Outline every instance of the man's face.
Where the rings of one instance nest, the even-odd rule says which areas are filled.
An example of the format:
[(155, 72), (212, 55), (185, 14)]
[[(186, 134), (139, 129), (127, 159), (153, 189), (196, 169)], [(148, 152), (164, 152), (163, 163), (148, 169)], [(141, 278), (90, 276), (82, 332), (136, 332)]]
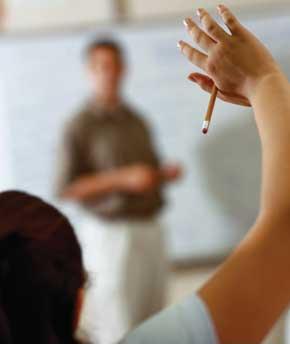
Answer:
[(91, 52), (88, 61), (89, 73), (95, 92), (106, 97), (110, 97), (112, 95), (118, 94), (120, 85), (122, 79), (124, 67), (122, 61), (118, 54), (111, 49), (106, 47), (100, 47)]

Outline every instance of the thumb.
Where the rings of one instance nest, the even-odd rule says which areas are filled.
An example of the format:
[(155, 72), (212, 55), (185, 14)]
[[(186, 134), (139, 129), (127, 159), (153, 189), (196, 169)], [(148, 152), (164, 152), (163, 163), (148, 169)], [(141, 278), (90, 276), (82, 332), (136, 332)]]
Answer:
[(193, 73), (188, 76), (188, 78), (189, 80), (196, 83), (205, 91), (209, 93), (211, 93), (212, 89), (214, 85), (214, 81), (212, 79), (205, 75), (197, 73)]
[(188, 77), (189, 80), (197, 83), (201, 85), (206, 85), (208, 87), (212, 88), (213, 84), (214, 86), (214, 81), (209, 77), (206, 75), (198, 73), (191, 73)]

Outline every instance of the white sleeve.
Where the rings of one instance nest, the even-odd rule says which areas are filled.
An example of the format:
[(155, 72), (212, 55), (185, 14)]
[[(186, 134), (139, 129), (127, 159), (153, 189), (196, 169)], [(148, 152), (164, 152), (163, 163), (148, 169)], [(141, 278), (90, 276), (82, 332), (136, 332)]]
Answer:
[(171, 307), (167, 309), (150, 319), (131, 333), (128, 336), (121, 344), (218, 344), (217, 338), (211, 318), (205, 304), (203, 302), (197, 295), (193, 295), (180, 304)]

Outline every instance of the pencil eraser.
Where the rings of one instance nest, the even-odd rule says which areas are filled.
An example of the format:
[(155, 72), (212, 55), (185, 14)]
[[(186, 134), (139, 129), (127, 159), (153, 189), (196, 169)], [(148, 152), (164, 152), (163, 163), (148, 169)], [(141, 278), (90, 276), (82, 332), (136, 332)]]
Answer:
[(203, 134), (207, 134), (208, 133), (208, 129), (207, 128), (203, 128), (202, 131)]

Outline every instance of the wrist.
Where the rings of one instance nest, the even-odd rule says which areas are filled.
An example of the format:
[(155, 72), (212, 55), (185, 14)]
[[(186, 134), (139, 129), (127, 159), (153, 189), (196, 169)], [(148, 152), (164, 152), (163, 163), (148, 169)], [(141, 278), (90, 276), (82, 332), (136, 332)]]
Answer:
[(264, 73), (262, 73), (247, 80), (244, 87), (244, 93), (245, 95), (249, 100), (252, 105), (254, 101), (256, 96), (259, 92), (262, 89), (268, 85), (270, 85), (274, 82), (280, 82), (285, 79), (285, 77), (282, 72), (278, 67), (277, 67)]

